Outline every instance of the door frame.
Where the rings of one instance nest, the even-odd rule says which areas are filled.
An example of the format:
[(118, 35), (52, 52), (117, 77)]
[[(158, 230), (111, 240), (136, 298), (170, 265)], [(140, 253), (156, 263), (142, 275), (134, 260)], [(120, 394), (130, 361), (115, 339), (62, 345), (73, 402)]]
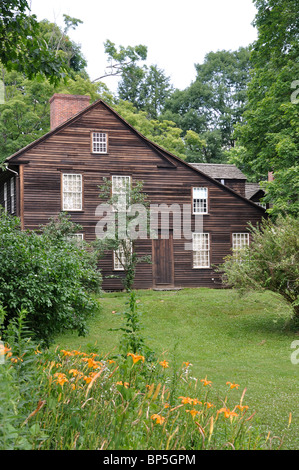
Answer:
[[(161, 239), (161, 230), (159, 230), (158, 233), (158, 238), (154, 239), (152, 239), (152, 269), (153, 283), (153, 287), (174, 287), (174, 259), (173, 238), (173, 231), (169, 229), (169, 238), (167, 239)], [(156, 282), (157, 276), (157, 268), (156, 257), (155, 242), (157, 242), (160, 240), (169, 240), (169, 244), (171, 260), (171, 282), (169, 283), (158, 283)]]

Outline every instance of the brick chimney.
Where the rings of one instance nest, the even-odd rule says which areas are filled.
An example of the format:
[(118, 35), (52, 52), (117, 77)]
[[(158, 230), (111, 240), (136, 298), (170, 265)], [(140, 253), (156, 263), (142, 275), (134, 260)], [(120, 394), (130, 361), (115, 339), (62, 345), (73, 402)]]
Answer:
[(79, 95), (61, 94), (55, 93), (49, 101), (50, 103), (50, 120), (51, 130), (52, 130), (72, 117), (87, 107), (90, 103), (90, 97), (86, 95)]

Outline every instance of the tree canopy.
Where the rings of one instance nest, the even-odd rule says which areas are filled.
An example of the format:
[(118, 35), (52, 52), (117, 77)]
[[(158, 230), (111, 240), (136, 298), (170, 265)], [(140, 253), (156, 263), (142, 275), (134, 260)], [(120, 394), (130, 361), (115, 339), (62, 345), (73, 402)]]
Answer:
[(241, 147), (241, 151), (232, 156), (232, 160), (242, 167), (243, 171), (255, 181), (266, 180), (268, 172), (274, 172), (274, 181), (265, 184), (267, 192), (265, 201), (273, 204), (271, 211), (274, 215), (280, 212), (297, 215), (299, 207), (298, 194), (299, 185), (298, 180), (299, 129), (298, 125), (299, 111), (296, 95), (299, 84), (295, 82), (299, 75), (299, 63), (298, 59), (299, 47), (298, 37), (299, 33), (299, 0), (293, 0), (286, 2), (282, 0), (255, 0), (257, 11), (255, 22), (258, 32), (258, 39), (253, 45), (251, 54), (252, 68), (251, 80), (248, 86), (248, 102), (242, 119), (236, 127), (236, 136)]
[(61, 54), (59, 50), (54, 50), (48, 47), (46, 40), (44, 39), (38, 22), (36, 16), (31, 14), (27, 0), (2, 0), (0, 4), (0, 41), (1, 45), (0, 54), (0, 61), (9, 71), (14, 70), (25, 73), (28, 78), (32, 78), (38, 75), (42, 75), (48, 78), (51, 83), (57, 83), (66, 76), (68, 69), (64, 54)]

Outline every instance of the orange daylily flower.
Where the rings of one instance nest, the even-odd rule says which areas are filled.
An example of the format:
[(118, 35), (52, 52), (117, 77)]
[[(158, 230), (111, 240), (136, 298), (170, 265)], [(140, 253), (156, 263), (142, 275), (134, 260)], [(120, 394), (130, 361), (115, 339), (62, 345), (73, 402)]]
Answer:
[(215, 406), (215, 405), (209, 402), (205, 402), (204, 404), (206, 405), (208, 409)]
[(168, 368), (169, 367), (169, 363), (165, 360), (158, 363), (164, 368)]
[(155, 414), (151, 416), (152, 421), (153, 420), (156, 420), (156, 423), (162, 425), (165, 420), (165, 417), (163, 417), (158, 414)]
[(184, 365), (187, 369), (189, 366), (192, 366), (192, 362), (191, 364), (188, 360), (187, 362), (183, 362), (183, 367)]
[(130, 353), (128, 353), (127, 356), (131, 356), (133, 361), (133, 364), (137, 363), (140, 360), (142, 360), (143, 363), (145, 359), (144, 356), (136, 354)]
[(64, 383), (69, 382), (64, 373), (56, 373), (55, 372), (54, 377), (56, 377), (56, 382), (62, 386), (63, 388)]
[(187, 410), (185, 411), (191, 414), (193, 418), (197, 415), (196, 414), (200, 413), (200, 412), (194, 409), (190, 409), (192, 410)]
[(240, 410), (241, 412), (245, 409), (246, 411), (249, 407), (246, 405), (242, 406), (244, 405), (236, 405), (235, 408), (236, 410), (236, 408)]
[(203, 382), (204, 387), (205, 386), (213, 384), (212, 383), (212, 382), (207, 380), (207, 376), (206, 375), (205, 379), (201, 379), (200, 381)]
[(227, 408), (221, 408), (221, 409), (217, 411), (217, 417), (219, 413), (224, 413), (225, 418), (233, 417), (234, 416), (238, 416), (238, 414), (233, 411), (229, 411), (231, 410)]
[(231, 389), (236, 388), (238, 389), (239, 385), (239, 384), (228, 382), (226, 382), (226, 385), (230, 385), (230, 387)]
[(126, 388), (130, 387), (129, 386), (129, 383), (128, 382), (124, 382), (124, 384), (122, 381), (118, 381), (117, 383), (116, 381), (116, 385), (121, 385), (125, 387)]

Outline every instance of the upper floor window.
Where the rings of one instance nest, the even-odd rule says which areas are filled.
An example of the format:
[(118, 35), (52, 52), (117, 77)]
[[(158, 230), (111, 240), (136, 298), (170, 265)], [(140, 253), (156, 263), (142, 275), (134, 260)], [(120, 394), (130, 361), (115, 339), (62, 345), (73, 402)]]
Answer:
[(62, 174), (62, 210), (71, 211), (78, 211), (82, 210), (82, 174)]
[(238, 250), (243, 248), (249, 245), (249, 233), (233, 233), (232, 240), (232, 246), (233, 250)]
[(192, 196), (193, 214), (203, 214), (208, 213), (208, 188), (204, 187), (193, 187), (192, 192)]
[(210, 250), (209, 233), (192, 233), (193, 243), (193, 268), (210, 268)]
[(92, 140), (91, 144), (92, 148), (92, 153), (99, 154), (106, 154), (108, 151), (108, 140), (107, 135), (106, 133), (98, 132), (92, 132), (91, 136)]

